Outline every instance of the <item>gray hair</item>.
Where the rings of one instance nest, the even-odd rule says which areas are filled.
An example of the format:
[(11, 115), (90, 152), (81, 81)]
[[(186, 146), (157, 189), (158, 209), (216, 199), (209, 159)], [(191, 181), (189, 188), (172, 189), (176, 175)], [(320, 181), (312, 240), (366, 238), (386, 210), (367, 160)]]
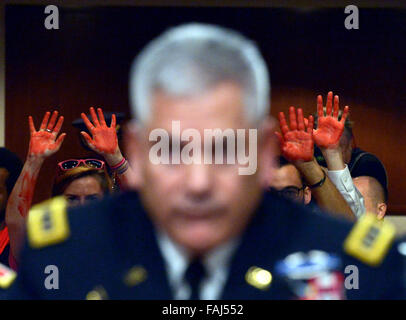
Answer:
[(148, 44), (135, 60), (132, 66), (130, 76), (130, 98), (133, 115), (139, 123), (143, 124), (149, 119), (150, 111), (150, 98), (155, 90), (161, 90), (166, 93), (175, 96), (193, 96), (201, 94), (225, 81), (230, 81), (236, 83), (244, 89), (244, 104), (246, 108), (246, 115), (249, 120), (257, 123), (266, 117), (270, 110), (270, 85), (267, 67), (257, 47), (254, 43), (235, 31), (207, 24), (192, 23), (172, 28)]

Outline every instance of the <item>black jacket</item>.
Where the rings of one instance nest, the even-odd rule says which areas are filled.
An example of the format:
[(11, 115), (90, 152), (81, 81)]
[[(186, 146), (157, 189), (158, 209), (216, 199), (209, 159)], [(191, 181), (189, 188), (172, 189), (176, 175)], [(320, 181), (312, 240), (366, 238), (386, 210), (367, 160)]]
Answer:
[[(24, 249), (17, 279), (8, 291), (8, 299), (82, 299), (93, 297), (115, 299), (173, 299), (166, 275), (163, 258), (158, 247), (153, 226), (142, 206), (137, 193), (130, 192), (118, 195), (82, 207), (69, 209), (67, 213), (69, 233), (53, 244), (46, 244), (41, 248), (32, 248), (32, 243), (28, 242)], [(357, 258), (343, 251), (343, 244), (353, 226), (346, 221), (337, 220), (326, 214), (317, 214), (304, 207), (300, 206), (266, 193), (250, 224), (246, 229), (238, 248), (233, 256), (228, 279), (221, 295), (222, 299), (297, 299), (286, 280), (275, 269), (276, 264), (292, 253), (318, 250), (339, 256), (341, 263), (338, 271), (342, 274), (347, 265), (356, 265), (359, 270), (359, 289), (345, 290), (346, 299), (382, 299), (403, 298), (402, 257), (397, 251), (396, 245), (392, 245), (379, 267), (373, 267), (363, 263)], [(260, 288), (247, 281), (247, 272), (253, 265), (271, 273), (272, 281), (268, 288)], [(48, 274), (43, 272), (48, 265), (58, 266), (59, 275), (58, 289), (46, 290), (44, 282)], [(39, 228), (53, 228), (54, 221), (46, 215), (52, 209), (47, 205), (42, 210), (47, 218), (40, 220), (46, 225)], [(31, 212), (28, 224), (28, 231), (39, 224), (32, 219), (37, 213)]]

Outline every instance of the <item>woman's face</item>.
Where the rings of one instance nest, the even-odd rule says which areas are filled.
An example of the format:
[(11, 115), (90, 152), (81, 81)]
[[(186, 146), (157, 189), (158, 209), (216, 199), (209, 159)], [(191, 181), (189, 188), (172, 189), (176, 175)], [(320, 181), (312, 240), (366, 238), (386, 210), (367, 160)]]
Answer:
[(63, 193), (68, 201), (70, 206), (83, 205), (86, 201), (90, 200), (101, 199), (103, 196), (103, 191), (98, 179), (92, 176), (86, 176), (75, 180), (70, 183)]

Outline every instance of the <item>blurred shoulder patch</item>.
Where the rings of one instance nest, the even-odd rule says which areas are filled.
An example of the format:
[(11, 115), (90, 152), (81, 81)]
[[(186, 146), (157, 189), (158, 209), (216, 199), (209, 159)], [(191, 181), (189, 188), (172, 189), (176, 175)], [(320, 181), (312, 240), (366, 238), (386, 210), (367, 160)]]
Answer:
[(46, 201), (32, 207), (29, 212), (27, 224), (27, 233), (29, 245), (34, 248), (40, 248), (59, 243), (67, 239), (70, 234), (70, 230), (67, 215), (67, 202), (65, 198), (61, 196), (59, 196)]
[(375, 267), (380, 265), (384, 259), (395, 237), (395, 227), (390, 223), (382, 220), (378, 220), (374, 214), (366, 213), (357, 221), (344, 242), (344, 251), (348, 254), (371, 266)]
[(5, 289), (9, 288), (14, 281), (16, 277), (16, 272), (8, 267), (0, 263), (0, 289)]

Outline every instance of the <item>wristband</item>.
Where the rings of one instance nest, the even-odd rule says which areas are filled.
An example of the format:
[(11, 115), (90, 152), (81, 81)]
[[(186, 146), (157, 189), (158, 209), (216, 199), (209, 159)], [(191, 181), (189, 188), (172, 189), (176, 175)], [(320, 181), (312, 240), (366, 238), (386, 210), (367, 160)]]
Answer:
[(119, 163), (115, 165), (110, 167), (111, 170), (115, 170), (119, 168), (126, 160), (124, 157), (123, 158)]
[(323, 171), (323, 175), (324, 175), (322, 179), (318, 182), (315, 184), (307, 186), (311, 189), (318, 188), (316, 187), (321, 187), (324, 183), (326, 179), (326, 174), (324, 170), (321, 171)]
[(116, 170), (117, 174), (121, 174), (120, 175), (124, 173), (128, 170), (129, 166), (128, 161), (125, 161), (123, 165), (121, 166)]

